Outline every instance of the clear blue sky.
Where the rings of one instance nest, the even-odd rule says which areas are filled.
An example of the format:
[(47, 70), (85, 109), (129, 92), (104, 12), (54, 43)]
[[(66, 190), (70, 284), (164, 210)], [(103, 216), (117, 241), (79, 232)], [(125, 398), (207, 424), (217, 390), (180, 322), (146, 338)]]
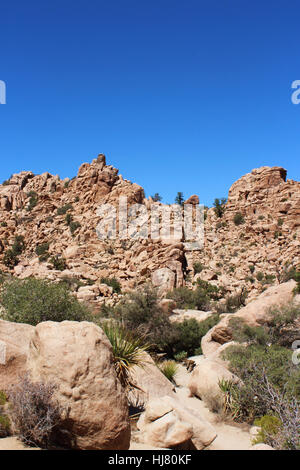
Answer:
[(199, 194), (202, 203), (210, 205), (215, 197), (226, 196), (231, 183), (253, 168), (265, 165), (280, 165), (287, 168), (289, 178), (300, 180), (300, 106), (291, 104), (291, 83), (300, 78), (299, 55), (300, 2), (269, 0), (181, 0), (87, 0), (17, 1), (1, 2), (0, 31), (0, 79), (7, 83), (7, 105), (0, 105), (0, 181), (7, 179), (14, 171), (31, 170), (36, 173), (47, 171), (64, 177), (73, 177), (82, 162), (90, 161), (99, 153), (105, 153), (109, 163), (119, 168), (123, 176), (142, 185), (147, 196), (159, 191), (165, 202), (173, 202), (177, 191), (183, 191), (184, 195)]

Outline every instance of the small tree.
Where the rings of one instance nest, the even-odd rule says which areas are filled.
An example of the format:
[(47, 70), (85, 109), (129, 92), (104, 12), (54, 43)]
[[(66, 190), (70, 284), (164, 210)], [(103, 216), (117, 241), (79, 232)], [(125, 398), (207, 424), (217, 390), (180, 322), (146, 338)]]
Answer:
[(181, 206), (183, 205), (184, 201), (184, 196), (182, 192), (178, 192), (176, 197), (175, 199), (175, 203)]
[(213, 203), (214, 207), (215, 214), (216, 214), (218, 218), (221, 218), (223, 215), (225, 210), (226, 198), (220, 198), (222, 199), (216, 198)]
[(162, 197), (158, 194), (160, 193), (156, 193), (152, 196), (151, 197), (154, 202), (158, 202), (162, 201)]

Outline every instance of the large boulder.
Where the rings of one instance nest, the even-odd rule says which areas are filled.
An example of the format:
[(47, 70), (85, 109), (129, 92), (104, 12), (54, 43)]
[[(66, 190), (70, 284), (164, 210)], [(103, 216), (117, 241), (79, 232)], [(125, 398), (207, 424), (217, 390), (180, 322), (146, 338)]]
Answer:
[(219, 384), (221, 380), (231, 381), (238, 384), (240, 380), (236, 376), (226, 369), (223, 365), (218, 362), (213, 361), (209, 359), (205, 359), (200, 361), (191, 374), (189, 383), (189, 387), (191, 394), (196, 396), (204, 401), (212, 411), (221, 409), (223, 402), (223, 394), (220, 389)]
[(2, 320), (0, 320), (0, 390), (7, 391), (10, 386), (15, 384), (19, 381), (19, 377), (25, 373), (26, 367), (27, 354), (28, 352), (30, 339), (34, 331), (34, 327), (30, 325), (10, 322)]
[(158, 399), (149, 400), (145, 411), (141, 416), (137, 424), (137, 426), (141, 433), (140, 439), (147, 443), (157, 447), (175, 447), (180, 445), (180, 449), (188, 450), (193, 449), (201, 450), (211, 444), (217, 435), (210, 423), (204, 421), (197, 410), (187, 408), (175, 397), (166, 396)]
[(28, 356), (27, 368), (33, 380), (57, 385), (56, 398), (64, 410), (63, 421), (60, 427), (58, 438), (60, 443), (76, 449), (123, 450), (129, 449), (130, 437), (130, 430), (126, 395), (117, 378), (114, 367), (112, 349), (108, 339), (100, 328), (93, 323), (65, 321), (61, 323), (51, 322), (43, 322), (36, 326), (30, 344)]
[(143, 367), (135, 366), (131, 369), (131, 375), (133, 384), (137, 387), (130, 392), (129, 397), (131, 404), (142, 405), (148, 402), (150, 399), (162, 397), (166, 395), (172, 396), (174, 393), (174, 386), (165, 376), (156, 365), (149, 353), (143, 352), (141, 358), (143, 362)]
[(257, 298), (251, 302), (234, 314), (225, 314), (219, 323), (210, 330), (202, 339), (201, 344), (202, 350), (205, 356), (209, 357), (217, 351), (220, 346), (232, 340), (232, 330), (229, 324), (231, 318), (242, 318), (249, 326), (256, 326), (263, 325), (270, 317), (272, 308), (273, 308), (288, 304), (294, 297), (294, 289), (297, 283), (293, 280), (290, 281), (282, 284), (270, 287)]
[(160, 296), (164, 296), (168, 292), (174, 288), (176, 283), (176, 277), (174, 272), (170, 269), (166, 267), (158, 269), (152, 273), (152, 283), (154, 287), (158, 287), (158, 292)]

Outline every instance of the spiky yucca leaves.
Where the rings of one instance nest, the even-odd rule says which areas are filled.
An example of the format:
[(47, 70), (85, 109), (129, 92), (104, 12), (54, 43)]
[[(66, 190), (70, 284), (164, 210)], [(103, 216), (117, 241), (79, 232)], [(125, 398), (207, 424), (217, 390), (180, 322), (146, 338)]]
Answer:
[(175, 361), (171, 360), (167, 360), (157, 365), (166, 378), (172, 382), (178, 370), (178, 366)]
[(147, 362), (143, 353), (149, 350), (150, 345), (146, 340), (146, 336), (138, 336), (133, 334), (122, 325), (112, 322), (104, 322), (101, 326), (112, 346), (113, 350), (115, 370), (120, 381), (125, 388), (129, 388), (130, 386), (134, 386), (131, 381), (131, 369), (135, 366), (144, 367)]

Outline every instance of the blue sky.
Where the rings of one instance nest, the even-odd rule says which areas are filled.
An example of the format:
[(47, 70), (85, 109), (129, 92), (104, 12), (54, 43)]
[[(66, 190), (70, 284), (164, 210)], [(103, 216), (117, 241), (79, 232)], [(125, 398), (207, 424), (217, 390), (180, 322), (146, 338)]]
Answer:
[(0, 77), (7, 84), (7, 105), (0, 105), (0, 181), (7, 179), (12, 173), (27, 170), (39, 173), (46, 171), (65, 177), (75, 175), (81, 163), (90, 161), (99, 153), (105, 153), (109, 163), (117, 167), (123, 176), (142, 185), (147, 196), (159, 191), (165, 202), (172, 202), (178, 190), (186, 196), (197, 193), (202, 203), (211, 205), (215, 197), (226, 196), (231, 183), (253, 168), (265, 165), (280, 165), (288, 169), (288, 178), (300, 180), (300, 107), (291, 103), (291, 83), (300, 78), (299, 61), (299, 1), (241, 0), (188, 0), (182, 1), (172, 0), (87, 0), (17, 1), (1, 2), (0, 31), (1, 48)]

